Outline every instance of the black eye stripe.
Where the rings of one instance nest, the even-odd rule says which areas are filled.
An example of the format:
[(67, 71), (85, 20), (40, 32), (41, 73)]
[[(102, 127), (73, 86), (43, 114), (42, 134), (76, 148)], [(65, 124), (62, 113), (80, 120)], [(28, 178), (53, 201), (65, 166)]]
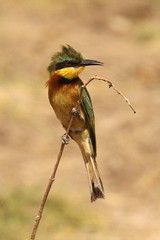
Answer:
[(71, 66), (73, 64), (69, 61), (65, 61), (65, 66)]
[(71, 61), (67, 60), (66, 61), (60, 62), (56, 64), (55, 70), (61, 69), (67, 67), (71, 67), (78, 66), (78, 63), (76, 62)]

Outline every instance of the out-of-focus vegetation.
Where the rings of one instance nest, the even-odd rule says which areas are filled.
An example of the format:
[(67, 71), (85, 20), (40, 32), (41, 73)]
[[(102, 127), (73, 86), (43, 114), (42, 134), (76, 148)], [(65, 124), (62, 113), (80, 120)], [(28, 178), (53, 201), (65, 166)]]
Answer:
[[(56, 236), (59, 240), (62, 236), (64, 239), (66, 235), (76, 237), (77, 232), (81, 231), (94, 234), (97, 230), (102, 229), (101, 219), (95, 214), (88, 210), (78, 202), (70, 201), (63, 197), (56, 197), (56, 195), (53, 199), (49, 199), (44, 213), (44, 221), (42, 220), (44, 230), (39, 230), (38, 238), (42, 238), (53, 239), (53, 236)], [(8, 239), (13, 240), (17, 238), (20, 239), (24, 239), (24, 233), (28, 233), (31, 232), (33, 221), (34, 220), (33, 216), (36, 215), (37, 206), (39, 205), (40, 194), (36, 194), (39, 188), (34, 188), (30, 191), (24, 190), (20, 189), (20, 190), (17, 189), (12, 193), (7, 196), (1, 196), (0, 201), (1, 208), (0, 213), (0, 227), (1, 239)]]
[(79, 51), (87, 58), (96, 59), (105, 63), (104, 67), (87, 68), (81, 76), (84, 81), (95, 74), (109, 78), (130, 100), (137, 111), (135, 116), (128, 107), (118, 95), (102, 83), (92, 83), (89, 88), (93, 101), (96, 118), (96, 125), (99, 167), (106, 191), (106, 199), (90, 205), (88, 183), (82, 157), (75, 143), (71, 141), (65, 150), (58, 171), (53, 190), (50, 194), (38, 232), (37, 239), (63, 239), (124, 240), (159, 240), (160, 236), (159, 224), (160, 220), (160, 210), (159, 201), (160, 191), (159, 187), (160, 177), (160, 138), (160, 99), (159, 95), (160, 87), (159, 79), (160, 73), (160, 0), (133, 1), (129, 0), (118, 1), (88, 0), (77, 1), (73, 0), (49, 1), (21, 1), (0, 1), (0, 46), (1, 50), (0, 73), (0, 201), (0, 238), (4, 240), (26, 239), (30, 234), (40, 202), (59, 149), (60, 137), (64, 131), (54, 115), (48, 101), (45, 83), (48, 79), (47, 67), (53, 53), (60, 50), (61, 44), (69, 44)]

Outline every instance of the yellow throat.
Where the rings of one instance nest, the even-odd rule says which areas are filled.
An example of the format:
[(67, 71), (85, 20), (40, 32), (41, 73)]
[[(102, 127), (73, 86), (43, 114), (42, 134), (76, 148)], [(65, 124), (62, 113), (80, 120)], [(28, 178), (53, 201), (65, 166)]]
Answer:
[(74, 78), (78, 77), (78, 76), (84, 69), (84, 67), (82, 66), (78, 67), (68, 67), (56, 70), (55, 73), (60, 76), (70, 79), (74, 79)]

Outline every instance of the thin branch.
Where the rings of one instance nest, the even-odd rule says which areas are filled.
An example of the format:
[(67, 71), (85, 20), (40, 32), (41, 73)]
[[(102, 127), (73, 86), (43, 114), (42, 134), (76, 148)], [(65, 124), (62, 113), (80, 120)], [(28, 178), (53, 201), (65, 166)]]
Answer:
[(75, 115), (72, 115), (66, 132), (64, 136), (63, 137), (61, 144), (60, 150), (52, 173), (49, 179), (49, 181), (40, 205), (40, 207), (37, 215), (35, 219), (35, 223), (32, 231), (30, 239), (33, 240), (35, 239), (39, 224), (41, 220), (44, 208), (45, 205), (51, 188), (53, 183), (55, 180), (56, 173), (60, 162), (60, 160), (62, 156), (65, 145), (68, 144), (67, 138), (68, 138), (69, 131)]
[(129, 106), (134, 113), (136, 113), (135, 109), (133, 107), (130, 102), (128, 98), (126, 98), (124, 94), (110, 81), (107, 79), (100, 77), (99, 77), (96, 75), (92, 77), (85, 85), (86, 87), (91, 81), (95, 80), (99, 80), (103, 81), (107, 83), (110, 89), (112, 87), (125, 101)]
[(128, 104), (135, 114), (136, 112), (131, 105), (128, 99), (108, 80), (104, 78), (99, 77), (96, 75), (95, 75), (85, 83), (85, 84), (81, 86), (79, 99), (76, 104), (75, 106), (76, 107), (72, 109), (72, 113), (69, 124), (67, 128), (66, 133), (63, 135), (61, 144), (57, 160), (54, 166), (53, 171), (50, 177), (44, 194), (42, 199), (38, 213), (35, 219), (35, 223), (33, 227), (30, 239), (32, 240), (36, 240), (35, 239), (39, 224), (41, 220), (43, 212), (48, 196), (53, 183), (55, 180), (56, 173), (62, 156), (64, 150), (65, 144), (66, 146), (69, 142), (69, 133), (74, 117), (79, 116), (80, 118), (77, 108), (79, 107), (82, 96), (83, 90), (88, 84), (94, 80), (100, 80), (106, 82), (111, 89), (111, 87), (120, 95), (121, 95)]

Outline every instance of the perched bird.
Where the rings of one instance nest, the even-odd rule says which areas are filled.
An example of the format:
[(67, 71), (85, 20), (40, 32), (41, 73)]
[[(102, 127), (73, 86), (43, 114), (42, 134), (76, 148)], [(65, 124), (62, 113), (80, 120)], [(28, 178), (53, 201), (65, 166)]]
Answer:
[[(80, 97), (80, 90), (83, 83), (78, 75), (84, 70), (85, 66), (98, 65), (103, 65), (103, 63), (95, 60), (84, 59), (80, 53), (74, 50), (71, 46), (67, 45), (68, 46), (62, 46), (62, 51), (57, 53), (52, 57), (51, 62), (48, 68), (50, 74), (50, 78), (47, 83), (49, 99), (50, 103), (54, 110), (57, 117), (60, 121), (62, 125), (66, 130), (70, 121), (72, 113), (72, 109), (75, 108), (76, 104)], [(86, 88), (84, 88), (81, 97), (79, 106), (77, 110), (79, 114), (74, 117), (69, 133), (69, 135), (78, 145), (82, 153), (88, 176), (89, 184), (91, 192), (91, 201), (94, 201), (98, 198), (104, 198), (104, 190), (103, 186), (98, 169), (96, 159), (96, 149), (95, 126), (94, 113), (90, 96)]]

